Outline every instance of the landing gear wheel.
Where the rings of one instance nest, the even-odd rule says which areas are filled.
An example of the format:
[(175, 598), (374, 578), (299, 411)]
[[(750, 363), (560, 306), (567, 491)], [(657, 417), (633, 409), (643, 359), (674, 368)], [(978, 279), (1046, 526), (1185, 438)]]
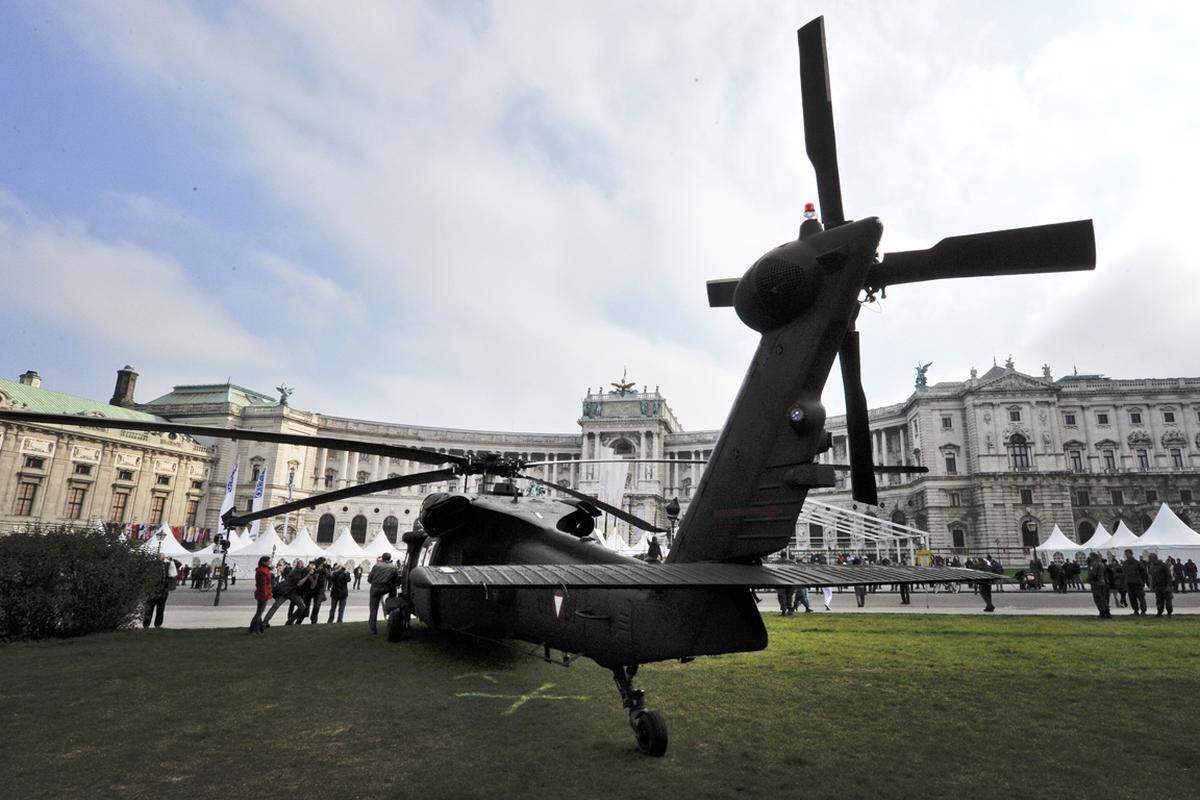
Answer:
[(630, 721), (636, 736), (638, 749), (641, 753), (654, 757), (660, 757), (664, 755), (668, 746), (668, 733), (665, 721), (661, 713), (653, 709), (645, 709), (631, 716)]
[(402, 641), (407, 638), (410, 620), (410, 614), (406, 608), (399, 608), (388, 614), (387, 627), (387, 641), (393, 643), (397, 643)]

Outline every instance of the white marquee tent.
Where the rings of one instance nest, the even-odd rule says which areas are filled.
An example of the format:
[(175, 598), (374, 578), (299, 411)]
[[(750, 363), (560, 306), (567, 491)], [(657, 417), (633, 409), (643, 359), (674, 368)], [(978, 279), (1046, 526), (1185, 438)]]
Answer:
[(363, 548), (372, 562), (385, 552), (391, 552), (393, 561), (402, 561), (405, 557), (403, 553), (390, 543), (382, 529), (380, 529), (376, 534)]
[(1119, 556), (1123, 556), (1123, 550), (1128, 548), (1132, 549), (1136, 548), (1139, 542), (1139, 537), (1130, 530), (1122, 519), (1119, 524), (1111, 539), (1105, 545), (1106, 550), (1114, 552)]
[(1047, 540), (1036, 548), (1037, 553), (1045, 560), (1053, 560), (1055, 554), (1060, 554), (1069, 559), (1074, 557), (1075, 553), (1081, 549), (1079, 545), (1067, 538), (1058, 525), (1055, 525)]
[(351, 570), (355, 564), (369, 568), (377, 556), (369, 552), (354, 541), (349, 527), (343, 527), (342, 531), (326, 549), (323, 554), (332, 562), (346, 564)]
[[(141, 545), (141, 549), (152, 554), (162, 553), (172, 558), (177, 559), (185, 563), (190, 563), (191, 554), (175, 537), (169, 526), (163, 523), (155, 533)], [(161, 551), (158, 537), (159, 533), (164, 533), (161, 543)]]
[(1112, 535), (1104, 527), (1102, 523), (1097, 523), (1096, 529), (1091, 537), (1086, 542), (1079, 546), (1079, 549), (1090, 552), (1101, 552), (1112, 538)]
[(1162, 557), (1175, 556), (1185, 558), (1200, 558), (1200, 535), (1187, 526), (1164, 502), (1160, 508), (1152, 524), (1138, 540), (1135, 548), (1139, 553), (1156, 552)]
[(308, 560), (326, 556), (325, 551), (313, 540), (307, 527), (302, 527), (299, 531), (288, 544), (293, 553), (293, 558), (302, 558)]
[(251, 575), (261, 555), (272, 556), (273, 563), (277, 563), (280, 559), (301, 557), (294, 552), (288, 545), (281, 540), (272, 527), (268, 526), (265, 531), (260, 534), (257, 539), (229, 552), (227, 560), (235, 564), (239, 575)]

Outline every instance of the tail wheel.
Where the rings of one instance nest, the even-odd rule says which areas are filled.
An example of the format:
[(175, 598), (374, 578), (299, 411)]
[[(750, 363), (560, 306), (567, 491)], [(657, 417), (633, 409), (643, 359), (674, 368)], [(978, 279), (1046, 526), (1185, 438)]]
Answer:
[(665, 754), (668, 744), (668, 733), (665, 720), (659, 711), (651, 709), (646, 709), (636, 714), (632, 722), (637, 741), (638, 748), (641, 753), (654, 757), (660, 757)]

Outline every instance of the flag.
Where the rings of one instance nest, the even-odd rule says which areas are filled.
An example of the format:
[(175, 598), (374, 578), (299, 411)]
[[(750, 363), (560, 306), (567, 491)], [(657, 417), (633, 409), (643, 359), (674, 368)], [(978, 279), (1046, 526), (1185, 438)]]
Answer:
[[(261, 510), (263, 506), (263, 499), (267, 469), (265, 465), (259, 474), (252, 503), (252, 512), (256, 512)], [(251, 524), (249, 536), (251, 541), (256, 540), (259, 532), (260, 520), (254, 520)]]
[[(289, 476), (287, 486), (287, 501), (292, 503), (295, 472), (295, 468), (289, 470)], [(285, 537), (289, 534), (290, 522), (290, 511), (285, 517), (283, 532)]]
[(238, 466), (236, 460), (226, 485), (226, 489), (224, 498), (220, 507), (219, 532), (228, 538), (229, 533), (225, 527), (223, 519), (225, 513), (233, 509), (235, 504), (236, 479), (238, 470)]

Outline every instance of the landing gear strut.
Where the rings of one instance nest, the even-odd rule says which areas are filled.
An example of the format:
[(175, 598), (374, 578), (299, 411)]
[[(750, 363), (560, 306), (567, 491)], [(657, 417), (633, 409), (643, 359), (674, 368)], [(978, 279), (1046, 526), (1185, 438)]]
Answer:
[(635, 687), (633, 680), (638, 670), (638, 664), (633, 666), (613, 668), (613, 674), (624, 705), (629, 710), (629, 723), (635, 734), (639, 751), (649, 756), (660, 757), (666, 753), (668, 742), (668, 733), (665, 721), (661, 713), (656, 710), (645, 707), (644, 690)]
[(394, 602), (387, 616), (387, 641), (391, 643), (397, 643), (407, 638), (411, 616), (411, 605), (406, 597), (401, 594)]

